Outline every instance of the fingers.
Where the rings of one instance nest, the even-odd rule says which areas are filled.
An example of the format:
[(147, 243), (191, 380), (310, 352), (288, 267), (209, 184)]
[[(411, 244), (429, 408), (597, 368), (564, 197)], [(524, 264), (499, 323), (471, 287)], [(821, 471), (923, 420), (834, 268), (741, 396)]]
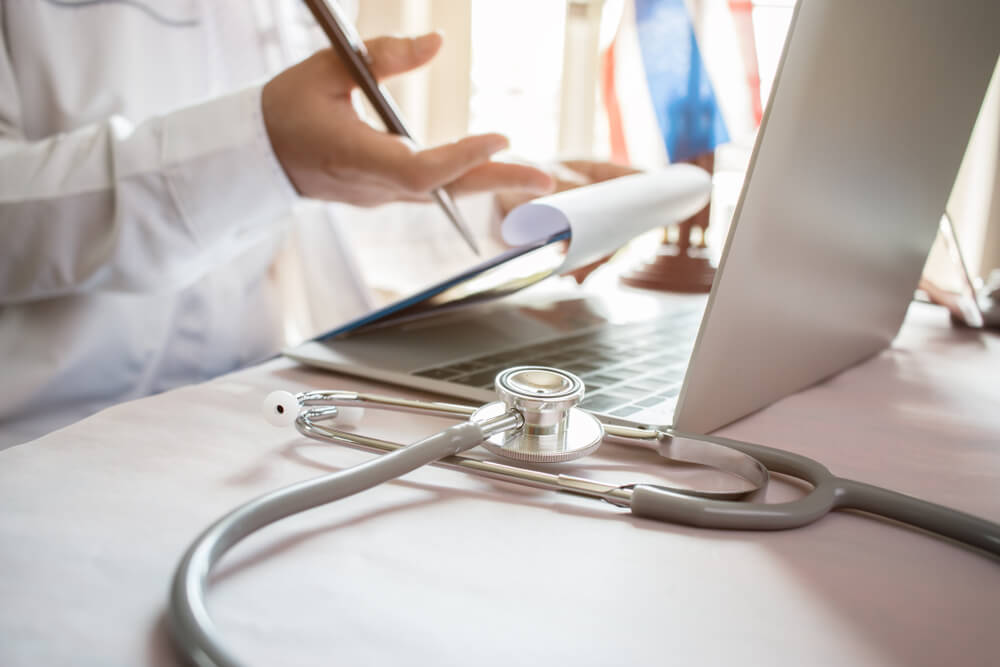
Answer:
[[(569, 190), (582, 186), (640, 172), (632, 167), (600, 161), (582, 160), (570, 160), (546, 166), (551, 185), (547, 188), (533, 192), (530, 183), (518, 183), (511, 186), (500, 185), (496, 200), (502, 215), (506, 215), (514, 208), (533, 199), (536, 195)], [(517, 189), (503, 190), (508, 187)]]
[(469, 136), (454, 142), (423, 150), (417, 153), (411, 167), (411, 179), (423, 186), (420, 190), (427, 190), (443, 186), (457, 179), (474, 168), (488, 161), (491, 156), (509, 146), (507, 138), (499, 134), (492, 133), (481, 135)]
[[(358, 151), (369, 159), (374, 170), (381, 173), (399, 188), (401, 194), (413, 195), (428, 192), (448, 184), (487, 162), (492, 155), (508, 146), (508, 140), (500, 134), (489, 134), (466, 137), (458, 141), (427, 149), (416, 151), (402, 139), (372, 130), (359, 133)], [(482, 182), (486, 178), (481, 175), (476, 180)]]
[(434, 32), (413, 38), (380, 37), (369, 40), (365, 43), (369, 55), (371, 68), (376, 78), (383, 79), (415, 69), (429, 62), (436, 54), (444, 41), (440, 33)]
[[(378, 37), (365, 42), (373, 74), (378, 79), (383, 79), (415, 69), (429, 62), (441, 47), (443, 40), (439, 33), (429, 33), (415, 38), (387, 37)], [(340, 95), (348, 93), (357, 85), (348, 68), (333, 48), (327, 48), (316, 53), (298, 66), (294, 66), (285, 71), (301, 70), (303, 85), (317, 86), (331, 94)]]
[(449, 191), (456, 195), (490, 191), (513, 190), (527, 198), (552, 192), (555, 186), (554, 180), (547, 172), (528, 165), (500, 162), (488, 162), (472, 168), (456, 179), (448, 187)]
[(627, 166), (608, 162), (584, 160), (571, 160), (561, 162), (568, 168), (585, 176), (591, 182), (600, 182), (627, 175), (635, 174), (640, 172), (640, 170)]

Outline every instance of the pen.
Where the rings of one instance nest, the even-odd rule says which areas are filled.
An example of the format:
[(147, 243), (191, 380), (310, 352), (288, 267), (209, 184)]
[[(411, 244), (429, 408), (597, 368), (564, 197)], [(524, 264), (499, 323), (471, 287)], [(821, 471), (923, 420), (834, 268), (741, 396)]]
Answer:
[[(403, 123), (401, 115), (389, 94), (376, 80), (369, 66), (370, 60), (363, 42), (337, 5), (329, 0), (303, 0), (325, 33), (357, 84), (379, 115), (389, 132), (411, 139), (411, 135)], [(472, 235), (453, 200), (444, 188), (437, 188), (431, 193), (435, 200), (476, 255), (481, 254)]]

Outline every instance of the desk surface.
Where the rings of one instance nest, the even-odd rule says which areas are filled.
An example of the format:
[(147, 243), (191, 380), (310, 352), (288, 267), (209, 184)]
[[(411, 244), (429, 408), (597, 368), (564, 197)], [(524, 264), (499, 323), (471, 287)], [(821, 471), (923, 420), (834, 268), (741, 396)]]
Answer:
[[(834, 514), (807, 528), (779, 533), (713, 532), (638, 519), (599, 502), (513, 486), (428, 467), (353, 498), (282, 521), (238, 546), (223, 560), (210, 595), (210, 607), (227, 640), (250, 664), (573, 664), (995, 665), (1000, 651), (1000, 561), (915, 531), (855, 514)], [(351, 388), (410, 396), (414, 393), (305, 369), (278, 360), (204, 384), (118, 406), (39, 440), (0, 453), (0, 665), (175, 665), (163, 622), (167, 586), (178, 558), (196, 534), (219, 515), (265, 490), (366, 460), (368, 453), (306, 441), (290, 429), (273, 429), (259, 418), (259, 399), (274, 388)], [(835, 473), (886, 486), (1000, 522), (1000, 336), (952, 329), (940, 311), (915, 305), (893, 347), (866, 363), (726, 428), (721, 434), (805, 453), (826, 463)], [(608, 445), (576, 470), (623, 481), (651, 473), (648, 455)], [(419, 416), (369, 413), (366, 429), (409, 440), (437, 429), (443, 422)], [(769, 499), (794, 492), (775, 486)]]

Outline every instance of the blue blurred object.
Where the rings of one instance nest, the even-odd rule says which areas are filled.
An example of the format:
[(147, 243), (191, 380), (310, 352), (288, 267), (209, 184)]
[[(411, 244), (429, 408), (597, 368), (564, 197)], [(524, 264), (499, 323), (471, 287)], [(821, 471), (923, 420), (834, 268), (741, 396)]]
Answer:
[(663, 135), (669, 157), (672, 162), (689, 160), (713, 151), (716, 146), (729, 140), (728, 132), (706, 69), (702, 60), (695, 33), (684, 0), (635, 0), (636, 24), (642, 58), (658, 124)]

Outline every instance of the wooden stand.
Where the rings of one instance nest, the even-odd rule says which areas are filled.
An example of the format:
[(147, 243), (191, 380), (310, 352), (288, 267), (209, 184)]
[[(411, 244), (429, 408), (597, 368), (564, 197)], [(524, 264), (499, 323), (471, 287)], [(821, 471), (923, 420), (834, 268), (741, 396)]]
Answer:
[[(642, 265), (623, 275), (621, 279), (627, 285), (643, 288), (688, 293), (707, 293), (711, 288), (715, 273), (715, 268), (710, 261), (705, 236), (709, 221), (709, 206), (705, 206), (699, 213), (676, 225), (664, 229), (663, 241), (652, 260), (646, 260)], [(714, 153), (709, 153), (689, 161), (705, 169), (711, 174), (714, 167)]]

